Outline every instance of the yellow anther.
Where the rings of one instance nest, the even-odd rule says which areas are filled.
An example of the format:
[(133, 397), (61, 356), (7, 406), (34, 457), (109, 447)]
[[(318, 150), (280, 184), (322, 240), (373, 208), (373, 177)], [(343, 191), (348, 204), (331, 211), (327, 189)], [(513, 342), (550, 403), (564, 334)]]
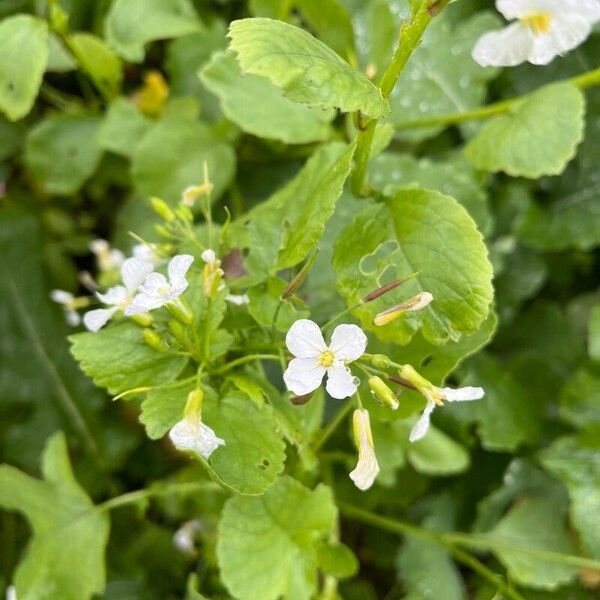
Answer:
[(328, 350), (322, 353), (319, 358), (318, 361), (320, 365), (326, 368), (330, 367), (333, 363), (334, 357), (334, 353)]

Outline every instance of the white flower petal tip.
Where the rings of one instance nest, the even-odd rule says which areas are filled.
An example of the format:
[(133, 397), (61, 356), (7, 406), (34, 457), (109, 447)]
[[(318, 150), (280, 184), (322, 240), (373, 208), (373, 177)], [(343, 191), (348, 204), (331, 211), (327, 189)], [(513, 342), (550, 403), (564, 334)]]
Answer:
[(356, 409), (353, 415), (353, 426), (355, 441), (358, 448), (358, 461), (354, 470), (349, 473), (349, 475), (356, 487), (362, 491), (368, 490), (373, 484), (380, 470), (375, 452), (370, 425), (369, 412), (363, 409)]
[(214, 263), (217, 260), (215, 251), (211, 249), (207, 249), (202, 252), (201, 257), (204, 262), (208, 264)]
[(154, 266), (158, 265), (161, 261), (160, 257), (158, 253), (154, 244), (141, 243), (133, 246), (132, 251), (133, 257), (144, 261), (153, 264)]
[(433, 301), (433, 295), (428, 292), (420, 292), (408, 300), (400, 304), (396, 305), (377, 314), (374, 319), (374, 324), (378, 326), (382, 326), (391, 322), (401, 317), (409, 312), (416, 312), (425, 308)]
[(443, 398), (449, 402), (468, 401), (478, 400), (484, 397), (484, 388), (468, 386), (467, 387), (457, 388), (440, 388)]
[(241, 306), (249, 304), (249, 298), (247, 294), (238, 295), (230, 294), (225, 297), (226, 301), (237, 306)]
[(430, 426), (430, 421), (431, 415), (436, 405), (433, 400), (428, 400), (425, 409), (412, 429), (409, 436), (409, 441), (413, 443), (423, 438), (426, 434)]
[(57, 303), (62, 305), (66, 305), (72, 302), (74, 298), (73, 294), (69, 292), (59, 289), (55, 289), (50, 292), (50, 296), (51, 300)]
[(319, 326), (311, 320), (301, 319), (294, 322), (286, 334), (286, 346), (294, 357), (283, 376), (288, 389), (297, 395), (303, 395), (315, 390), (320, 384), (324, 374), (328, 375), (326, 390), (333, 398), (341, 399), (354, 395), (359, 383), (345, 364), (357, 359), (364, 353), (367, 343), (366, 335), (358, 326), (346, 324), (337, 326), (333, 333), (330, 346), (326, 345)]
[(180, 450), (194, 452), (206, 460), (208, 460), (212, 453), (220, 446), (225, 446), (225, 441), (217, 436), (211, 428), (198, 419), (187, 418), (180, 421), (170, 430), (169, 437), (176, 448)]
[(89, 249), (96, 257), (97, 264), (100, 271), (106, 271), (116, 269), (122, 266), (125, 258), (122, 252), (117, 249), (111, 249), (109, 243), (103, 239), (97, 239), (91, 241), (89, 244)]
[(600, 0), (497, 0), (496, 4), (499, 11), (509, 20), (517, 20), (501, 30), (487, 32), (477, 42), (472, 52), (472, 58), (482, 66), (514, 66), (526, 61), (538, 65), (548, 64), (557, 56), (562, 55), (580, 45), (590, 34), (595, 23), (600, 20)]
[(108, 322), (116, 310), (116, 309), (97, 309), (86, 312), (83, 318), (84, 325), (90, 332), (97, 332)]

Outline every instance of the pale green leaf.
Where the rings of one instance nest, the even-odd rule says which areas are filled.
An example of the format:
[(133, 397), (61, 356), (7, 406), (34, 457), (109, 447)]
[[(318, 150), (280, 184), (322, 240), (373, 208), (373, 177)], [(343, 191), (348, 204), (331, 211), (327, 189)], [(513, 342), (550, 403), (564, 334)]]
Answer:
[(23, 117), (31, 110), (39, 89), (48, 58), (48, 41), (47, 24), (41, 19), (29, 15), (21, 14), (6, 19), (0, 22), (0, 110), (5, 113), (10, 120), (14, 121)]
[(331, 112), (320, 109), (312, 109), (303, 104), (299, 104), (286, 98), (278, 88), (266, 78), (250, 74), (242, 75), (235, 57), (227, 53), (216, 53), (209, 64), (201, 71), (201, 78), (207, 88), (219, 97), (224, 115), (245, 131), (259, 137), (280, 140), (289, 144), (299, 144), (324, 140), (330, 135), (329, 123), (333, 116)]
[(339, 579), (351, 577), (357, 573), (359, 569), (359, 564), (357, 558), (349, 547), (341, 543), (330, 543), (322, 542), (317, 545), (317, 550), (318, 562), (320, 570)]
[(72, 344), (71, 352), (80, 364), (82, 370), (98, 385), (105, 388), (113, 395), (133, 388), (157, 385), (174, 380), (183, 369), (187, 361), (186, 357), (167, 352), (161, 353), (149, 347), (144, 341), (141, 328), (129, 321), (109, 326), (97, 332), (86, 332), (73, 335), (69, 338)]
[(600, 305), (593, 307), (591, 312), (589, 321), (588, 344), (588, 349), (590, 358), (595, 361), (600, 362)]
[(123, 77), (121, 60), (109, 46), (100, 38), (88, 33), (76, 33), (69, 36), (66, 42), (70, 51), (77, 60), (81, 68), (92, 80), (105, 97), (112, 98), (118, 94)]
[(48, 36), (48, 58), (46, 66), (46, 71), (49, 72), (60, 72), (59, 73), (71, 71), (77, 68), (77, 62), (65, 47), (62, 41), (57, 34), (51, 33)]
[(26, 141), (25, 160), (27, 167), (48, 193), (66, 195), (75, 193), (95, 171), (100, 161), (102, 151), (95, 141), (100, 119), (96, 117), (62, 114), (49, 117), (37, 123), (30, 131)]
[[(448, 7), (430, 23), (420, 44), (411, 57), (390, 99), (391, 111), (389, 119), (396, 124), (409, 122), (422, 118), (467, 111), (484, 103), (488, 82), (496, 76), (497, 69), (480, 67), (471, 57), (471, 51), (477, 40), (482, 34), (498, 25), (498, 16), (485, 12), (479, 13), (454, 25), (451, 17), (452, 7)], [(415, 142), (434, 135), (442, 128), (435, 127), (401, 131), (397, 134), (401, 137)], [(466, 129), (469, 134), (474, 130), (470, 123)]]
[(200, 22), (191, 2), (187, 0), (114, 0), (105, 22), (105, 33), (107, 42), (126, 60), (134, 62), (141, 62), (144, 57), (144, 45), (151, 41), (162, 39), (178, 37), (198, 31), (201, 27)]
[(312, 155), (298, 175), (285, 186), (233, 224), (231, 236), (235, 235), (243, 247), (250, 248), (245, 265), (253, 281), (261, 281), (280, 270), (300, 263), (317, 244), (341, 194), (346, 179), (350, 171), (354, 145), (333, 143), (322, 147)]
[(492, 118), (465, 147), (465, 154), (474, 166), (482, 170), (493, 172), (501, 171), (515, 177), (520, 176), (536, 179), (543, 175), (557, 175), (562, 173), (567, 164), (575, 155), (577, 146), (583, 137), (585, 104), (582, 92), (571, 83), (559, 83), (542, 88), (523, 99), (505, 114)]
[(138, 145), (132, 158), (132, 174), (137, 191), (145, 197), (158, 196), (171, 203), (180, 202), (182, 192), (187, 186), (200, 184), (202, 180), (204, 163), (206, 162), (210, 178), (214, 186), (213, 199), (218, 198), (230, 182), (235, 168), (235, 155), (230, 145), (220, 140), (209, 126), (187, 115), (177, 113), (168, 115), (152, 126)]
[(272, 600), (282, 597), (298, 600), (309, 600), (316, 590), (317, 568), (316, 546), (318, 542), (332, 532), (336, 518), (336, 511), (331, 491), (322, 484), (312, 491), (289, 477), (282, 477), (263, 496), (252, 498), (239, 496), (230, 498), (226, 503), (220, 523), (217, 545), (217, 554), (222, 576), (226, 586), (233, 595), (241, 600), (255, 599)]
[(243, 72), (267, 77), (293, 101), (327, 109), (338, 108), (345, 112), (359, 111), (375, 119), (389, 112), (388, 104), (377, 87), (363, 74), (354, 70), (333, 50), (303, 30), (282, 22), (264, 18), (236, 20), (230, 26), (231, 47), (236, 53)]
[(105, 583), (104, 555), (109, 533), (109, 520), (105, 513), (95, 511), (92, 502), (74, 478), (69, 460), (64, 436), (59, 432), (49, 440), (43, 455), (43, 469), (44, 480), (37, 480), (9, 465), (0, 465), (0, 506), (6, 509), (22, 512), (30, 523), (32, 535), (24, 556), (17, 569), (14, 578), (17, 596), (21, 600), (86, 600), (103, 591)]
[(594, 425), (600, 425), (600, 377), (590, 369), (582, 368), (576, 371), (569, 379), (561, 391), (559, 400), (561, 417), (573, 425), (582, 428)]
[[(437, 344), (477, 331), (488, 314), (493, 294), (491, 283), (492, 271), (482, 237), (466, 211), (452, 198), (433, 191), (416, 188), (397, 189), (384, 203), (369, 206), (357, 215), (353, 223), (343, 231), (335, 246), (333, 265), (337, 275), (337, 288), (350, 305), (356, 304), (364, 296), (384, 283), (419, 272), (418, 276), (376, 300), (355, 310), (364, 327), (375, 332), (381, 340), (406, 345), (420, 325), (424, 338)], [(433, 294), (433, 302), (424, 310), (380, 327), (374, 325), (373, 320), (376, 314), (389, 307), (406, 300), (422, 290)]]
[(130, 100), (124, 97), (118, 97), (110, 104), (98, 131), (98, 145), (103, 149), (130, 158), (134, 153), (137, 146), (151, 126), (151, 121), (140, 112)]

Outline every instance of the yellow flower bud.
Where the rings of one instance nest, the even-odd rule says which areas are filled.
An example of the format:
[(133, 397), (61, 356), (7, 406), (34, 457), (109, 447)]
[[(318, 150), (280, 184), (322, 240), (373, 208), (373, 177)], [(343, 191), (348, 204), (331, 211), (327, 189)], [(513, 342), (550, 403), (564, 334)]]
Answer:
[(157, 197), (151, 197), (151, 204), (154, 211), (161, 217), (165, 220), (169, 222), (175, 220), (176, 216), (172, 209), (168, 205), (165, 201)]
[(399, 406), (397, 398), (393, 391), (389, 388), (381, 378), (377, 376), (373, 376), (369, 378), (368, 383), (372, 393), (376, 400), (381, 404), (388, 407), (393, 410), (397, 410)]
[(184, 410), (184, 417), (187, 419), (199, 419), (201, 414), (202, 405), (204, 394), (203, 390), (200, 388), (196, 388), (189, 393), (187, 397), (186, 404)]

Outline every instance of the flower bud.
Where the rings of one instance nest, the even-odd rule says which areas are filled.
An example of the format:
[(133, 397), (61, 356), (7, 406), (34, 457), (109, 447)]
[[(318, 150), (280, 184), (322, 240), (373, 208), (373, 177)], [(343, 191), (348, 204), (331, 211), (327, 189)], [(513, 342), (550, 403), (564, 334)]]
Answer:
[(153, 117), (159, 116), (169, 95), (169, 87), (161, 73), (155, 70), (147, 72), (144, 76), (144, 83), (140, 90), (133, 96), (133, 101), (144, 114)]
[(175, 220), (176, 216), (172, 209), (168, 205), (165, 201), (157, 197), (151, 197), (151, 204), (153, 209), (160, 217), (169, 222)]
[(374, 319), (374, 325), (381, 326), (389, 323), (409, 312), (414, 312), (423, 309), (432, 301), (433, 297), (429, 292), (420, 292), (412, 298), (404, 302), (377, 314)]
[(187, 397), (186, 404), (184, 410), (184, 417), (187, 419), (192, 418), (199, 418), (201, 413), (202, 405), (204, 394), (203, 390), (200, 388), (196, 388), (189, 393)]
[(318, 248), (314, 250), (298, 273), (293, 278), (288, 284), (281, 294), (280, 299), (285, 300), (291, 296), (299, 289), (306, 279), (312, 266), (317, 258), (318, 252)]
[(376, 376), (371, 376), (368, 381), (369, 386), (374, 397), (379, 404), (386, 406), (393, 410), (397, 410), (399, 406), (397, 398), (393, 391), (388, 387), (380, 377)]
[(375, 354), (370, 356), (371, 364), (378, 369), (385, 369), (390, 367), (391, 363), (390, 359), (386, 356), (382, 354)]
[(404, 379), (414, 386), (416, 390), (423, 394), (428, 400), (433, 400), (437, 405), (442, 405), (443, 398), (438, 387), (433, 384), (421, 375), (409, 364), (404, 364), (399, 371), (400, 378)]
[(192, 211), (186, 205), (180, 204), (175, 211), (176, 216), (183, 221), (193, 222), (194, 218)]
[(202, 195), (211, 193), (214, 187), (213, 183), (207, 180), (201, 184), (197, 185), (192, 185), (185, 188), (182, 194), (181, 203), (183, 205), (190, 208), (193, 207), (197, 198)]
[(153, 318), (150, 314), (146, 313), (140, 313), (129, 317), (130, 318), (139, 325), (143, 327), (149, 327), (153, 322)]
[(177, 319), (183, 323), (187, 325), (191, 324), (193, 320), (193, 315), (191, 311), (180, 301), (170, 301), (165, 304), (166, 307), (173, 316)]
[(203, 270), (203, 290), (205, 295), (209, 298), (214, 298), (216, 295), (221, 283), (222, 277), (224, 273), (222, 269), (220, 268), (221, 262), (216, 256), (215, 252), (210, 249), (204, 250), (201, 256), (204, 262), (206, 263)]
[(187, 338), (186, 329), (179, 320), (171, 319), (168, 323), (169, 330), (173, 337), (183, 344), (187, 344), (188, 339)]
[(160, 336), (159, 336), (155, 330), (146, 327), (143, 331), (143, 337), (146, 344), (159, 352), (164, 352), (168, 350), (167, 346)]

